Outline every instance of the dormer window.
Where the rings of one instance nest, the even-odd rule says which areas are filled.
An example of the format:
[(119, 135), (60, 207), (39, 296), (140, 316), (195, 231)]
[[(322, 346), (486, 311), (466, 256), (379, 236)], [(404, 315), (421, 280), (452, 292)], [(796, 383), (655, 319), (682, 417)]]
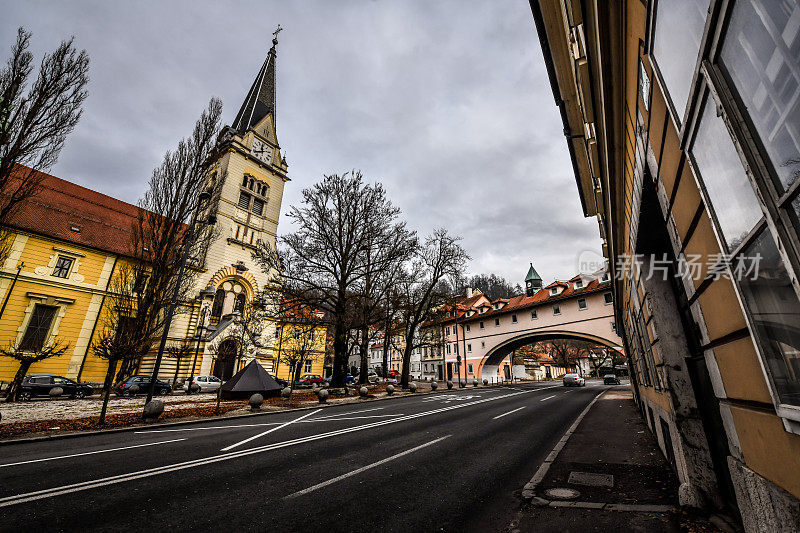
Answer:
[(584, 283), (582, 279), (579, 279), (575, 281), (574, 286), (576, 290), (581, 289), (584, 287)]
[(550, 295), (553, 296), (557, 295), (558, 293), (558, 287), (554, 287), (550, 289)]
[(608, 273), (606, 271), (601, 278), (601, 283), (604, 283), (610, 281), (610, 277)]

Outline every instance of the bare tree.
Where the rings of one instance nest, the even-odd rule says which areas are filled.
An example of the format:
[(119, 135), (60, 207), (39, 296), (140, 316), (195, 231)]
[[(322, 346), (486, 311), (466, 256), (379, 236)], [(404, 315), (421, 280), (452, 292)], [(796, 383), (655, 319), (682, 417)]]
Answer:
[(332, 387), (344, 386), (348, 361), (348, 332), (363, 323), (363, 303), (361, 297), (368, 273), (379, 267), (370, 267), (371, 260), (367, 257), (371, 250), (381, 252), (381, 261), (386, 264), (390, 255), (384, 248), (397, 242), (387, 237), (396, 226), (398, 211), (391, 204), (382, 185), (365, 183), (360, 172), (351, 172), (343, 175), (326, 175), (322, 181), (302, 191), (302, 206), (292, 206), (288, 214), (297, 228), (295, 232), (282, 236), (275, 251), (266, 242), (260, 245), (255, 256), (264, 271), (273, 274), (275, 283), (281, 285), (287, 298), (298, 301), (307, 306), (324, 312), (333, 331), (333, 349), (334, 353)]
[[(0, 228), (5, 227), (22, 202), (39, 193), (43, 176), (37, 172), (49, 169), (57, 160), (66, 138), (78, 123), (82, 110), (82, 105), (88, 94), (85, 88), (88, 81), (89, 58), (85, 51), (77, 51), (73, 45), (74, 38), (64, 41), (50, 54), (44, 56), (36, 79), (32, 82), (33, 56), (28, 50), (31, 34), (20, 27), (6, 66), (0, 72)], [(0, 264), (4, 260), (8, 250), (7, 233), (3, 230), (0, 234)]]
[(114, 376), (118, 365), (126, 366), (137, 362), (149, 349), (152, 344), (152, 332), (142, 328), (142, 324), (136, 320), (136, 308), (143, 285), (146, 281), (148, 268), (143, 263), (135, 261), (121, 263), (114, 275), (109, 290), (110, 296), (102, 318), (102, 326), (91, 347), (92, 353), (99, 358), (108, 362), (102, 391), (103, 399), (99, 422), (104, 425), (108, 401), (115, 384)]
[(469, 256), (459, 243), (460, 238), (449, 235), (445, 229), (437, 229), (429, 236), (412, 261), (409, 270), (398, 285), (402, 293), (401, 319), (404, 331), (405, 343), (401, 379), (401, 386), (406, 387), (409, 381), (410, 361), (413, 350), (428, 345), (425, 337), (419, 334), (421, 327), (432, 317), (434, 312), (446, 302), (447, 294), (441, 292), (441, 281), (447, 278), (457, 278), (461, 276)]
[[(192, 299), (189, 293), (200, 271), (196, 268), (188, 268), (180, 275), (183, 246), (189, 246), (190, 265), (199, 266), (206, 246), (214, 236), (212, 227), (213, 217), (201, 217), (202, 223), (193, 228), (188, 224), (196, 210), (202, 209), (207, 213), (212, 211), (213, 205), (218, 199), (223, 178), (215, 175), (209, 164), (214, 154), (215, 142), (219, 130), (222, 105), (220, 100), (213, 98), (196, 123), (191, 137), (180, 141), (176, 149), (166, 153), (162, 162), (150, 178), (147, 191), (139, 203), (139, 215), (132, 229), (131, 255), (147, 268), (138, 277), (141, 286), (136, 294), (136, 312), (132, 319), (136, 329), (146, 332), (153, 345), (170, 318), (167, 310), (173, 296), (179, 303)], [(117, 381), (126, 377), (138, 367), (140, 358), (124, 361), (117, 375)], [(200, 192), (208, 192), (211, 199), (201, 206)], [(180, 306), (175, 310), (180, 313), (189, 309)]]
[(194, 353), (194, 349), (191, 344), (184, 343), (174, 344), (168, 347), (165, 354), (169, 359), (175, 359), (175, 371), (173, 376), (172, 389), (175, 390), (177, 383), (181, 363), (190, 357)]
[(16, 402), (21, 384), (32, 364), (54, 357), (62, 355), (69, 349), (69, 344), (63, 343), (60, 340), (56, 339), (49, 343), (40, 343), (36, 345), (31, 344), (25, 337), (23, 340), (8, 347), (0, 350), (0, 356), (10, 357), (18, 361), (20, 365), (10, 385), (6, 395), (5, 402)]

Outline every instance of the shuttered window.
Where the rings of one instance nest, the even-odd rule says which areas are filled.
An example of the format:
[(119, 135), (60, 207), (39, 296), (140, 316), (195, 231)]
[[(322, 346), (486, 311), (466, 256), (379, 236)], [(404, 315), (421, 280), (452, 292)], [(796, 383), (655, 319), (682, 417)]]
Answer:
[(238, 203), (238, 207), (239, 207), (246, 210), (249, 209), (250, 203), (250, 198), (251, 198), (249, 194), (244, 192), (240, 192), (240, 195)]
[(256, 198), (253, 199), (252, 212), (255, 214), (261, 216), (263, 212), (264, 203), (263, 200)]

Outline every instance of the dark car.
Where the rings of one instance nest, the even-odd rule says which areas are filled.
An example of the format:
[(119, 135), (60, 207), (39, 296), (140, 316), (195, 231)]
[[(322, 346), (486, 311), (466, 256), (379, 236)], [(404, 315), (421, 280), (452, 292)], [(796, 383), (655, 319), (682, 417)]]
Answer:
[[(137, 375), (129, 378), (117, 387), (116, 392), (117, 396), (129, 396), (139, 394), (147, 394), (151, 380), (151, 376), (145, 376)], [(154, 390), (154, 395), (166, 395), (170, 393), (172, 389), (171, 385), (161, 380), (156, 380)], [(133, 386), (139, 388), (134, 392), (130, 392)]]
[(288, 380), (276, 377), (273, 377), (273, 378), (280, 386), (284, 387), (284, 388), (288, 386)]
[[(355, 380), (352, 374), (347, 372), (346, 376), (345, 381), (346, 384), (350, 384), (354, 382)], [(324, 378), (324, 381), (326, 385), (330, 385), (330, 384), (332, 380), (332, 376), (328, 376), (330, 377)]]
[(77, 382), (59, 375), (37, 374), (24, 376), (18, 398), (25, 401), (37, 396), (49, 396), (51, 389), (59, 386), (63, 391), (63, 395), (72, 398), (81, 398), (92, 395), (94, 391), (91, 386)]
[(614, 384), (618, 385), (620, 384), (620, 380), (613, 374), (608, 374), (603, 376), (603, 381), (605, 385), (614, 385)]

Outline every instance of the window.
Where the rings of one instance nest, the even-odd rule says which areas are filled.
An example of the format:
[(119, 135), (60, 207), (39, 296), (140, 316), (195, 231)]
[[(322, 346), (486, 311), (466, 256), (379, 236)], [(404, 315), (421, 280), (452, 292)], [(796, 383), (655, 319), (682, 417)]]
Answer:
[(584, 280), (580, 279), (576, 281), (575, 281), (574, 285), (576, 290), (583, 288), (583, 281)]
[(486, 309), (483, 307), (482, 306), (479, 310), (479, 313), (482, 314), (484, 313)]
[(724, 122), (720, 117), (713, 99), (707, 95), (697, 135), (692, 147), (692, 152), (726, 242), (730, 251), (734, 250), (742, 241), (762, 216), (762, 212), (755, 194), (743, 167)]
[(445, 329), (445, 334), (446, 336), (450, 336), (450, 331), (451, 331), (449, 326), (448, 325)]
[(308, 360), (306, 361), (305, 362), (305, 367), (304, 371), (309, 374), (312, 370), (312, 361)]
[(474, 374), (473, 368), (473, 364), (468, 364), (468, 373), (472, 374), (473, 372)]
[(59, 255), (56, 262), (52, 275), (59, 278), (67, 278), (71, 267), (75, 259)]
[(467, 344), (467, 352), (470, 353), (472, 352), (472, 349), (471, 344)]
[(446, 346), (446, 353), (449, 354), (451, 353), (451, 346), (452, 345), (448, 344)]
[(275, 332), (275, 338), (279, 338), (281, 335), (281, 327), (276, 327)]
[(479, 329), (484, 329), (485, 326), (483, 321), (480, 321), (479, 324)]
[(301, 335), (301, 333), (300, 329), (296, 328), (295, 328), (292, 333), (293, 333), (293, 337), (295, 340), (299, 340)]
[(39, 304), (36, 303), (33, 310), (20, 346), (21, 351), (37, 352), (43, 348), (48, 337), (53, 320), (58, 307)]
[(257, 215), (261, 216), (263, 213), (264, 204), (263, 200), (257, 198), (253, 198), (252, 212)]
[(611, 329), (612, 331), (616, 331), (616, 326), (615, 321), (611, 321), (610, 323)]
[(768, 230), (764, 230), (741, 254), (747, 257), (754, 257), (759, 253), (761, 258), (757, 278), (745, 276), (740, 282), (744, 301), (752, 319), (751, 321), (756, 334), (764, 364), (780, 403), (800, 407), (800, 352), (797, 347), (800, 346), (800, 333), (797, 329), (797, 318), (800, 314), (800, 302), (792, 286), (791, 280), (772, 237)]
[(465, 330), (466, 332), (470, 332), (470, 325), (468, 324), (465, 325)]
[(246, 301), (245, 293), (241, 293), (236, 296), (234, 307), (234, 311), (237, 311), (243, 314)]
[(250, 205), (250, 198), (251, 198), (250, 194), (246, 193), (247, 192), (240, 191), (240, 195), (238, 203), (238, 207), (243, 209), (248, 210)]
[(754, 127), (777, 175), (776, 185), (782, 193), (798, 176), (800, 168), (800, 76), (797, 60), (800, 55), (800, 34), (798, 30), (799, 5), (795, 2), (757, 2), (743, 0), (735, 3), (721, 54), (723, 71), (742, 99)]
[(499, 326), (500, 326), (500, 320), (499, 318), (495, 318), (494, 322), (496, 327)]
[(511, 317), (512, 324), (513, 323), (517, 323), (518, 319), (516, 314), (513, 314)]
[(535, 309), (533, 310), (531, 310), (531, 319), (534, 320), (538, 318), (537, 314), (537, 310)]
[(586, 310), (588, 306), (587, 307), (587, 302), (585, 298), (581, 298), (577, 300), (579, 310)]
[(225, 298), (225, 291), (220, 287), (216, 292), (214, 300), (212, 305), (211, 318), (218, 318), (221, 316)]
[(607, 292), (603, 294), (604, 300), (604, 304), (607, 305), (611, 305), (613, 302), (613, 296), (611, 292)]
[(554, 305), (553, 308), (553, 314), (555, 315), (559, 315), (561, 314), (560, 305)]
[(695, 67), (710, 0), (659, 0), (658, 5), (653, 50), (659, 71), (666, 85), (679, 120), (683, 119), (688, 100)]
[(605, 283), (610, 281), (610, 276), (608, 273), (604, 273), (602, 277), (601, 278), (601, 283)]
[(550, 289), (550, 294), (553, 296), (558, 294), (558, 288), (556, 287), (554, 287)]

